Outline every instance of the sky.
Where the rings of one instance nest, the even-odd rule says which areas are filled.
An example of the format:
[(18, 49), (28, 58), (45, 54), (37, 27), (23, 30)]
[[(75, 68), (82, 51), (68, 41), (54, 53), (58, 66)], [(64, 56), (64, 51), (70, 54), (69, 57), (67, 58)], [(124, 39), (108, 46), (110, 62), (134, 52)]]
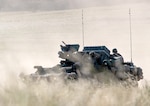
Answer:
[(84, 8), (91, 7), (102, 6), (106, 6), (123, 5), (139, 3), (149, 3), (150, 1), (148, 0), (0, 0), (0, 11), (41, 11), (58, 10), (71, 9)]

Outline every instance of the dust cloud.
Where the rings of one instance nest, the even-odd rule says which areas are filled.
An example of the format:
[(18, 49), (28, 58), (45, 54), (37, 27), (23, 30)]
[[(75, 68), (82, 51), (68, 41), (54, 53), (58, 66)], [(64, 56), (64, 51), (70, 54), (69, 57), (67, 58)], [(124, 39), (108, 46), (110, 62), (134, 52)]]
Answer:
[[(20, 72), (24, 72), (28, 74), (35, 72), (33, 68), (34, 65), (41, 65), (44, 67), (51, 67), (57, 64), (60, 60), (57, 53), (60, 49), (59, 45), (61, 44), (61, 41), (65, 41), (67, 43), (77, 43), (82, 44), (82, 11), (79, 9), (72, 10), (56, 11), (30, 12), (21, 11), (19, 12), (1, 12), (0, 15), (0, 71), (1, 75), (0, 86), (0, 105), (3, 106), (17, 105), (22, 106), (27, 106), (31, 105), (42, 106), (40, 105), (46, 106), (51, 105), (60, 106), (77, 106), (75, 105), (83, 106), (87, 105), (88, 106), (94, 105), (95, 106), (103, 105), (104, 106), (120, 106), (120, 104), (124, 106), (128, 105), (129, 106), (146, 106), (150, 105), (150, 103), (147, 98), (149, 98), (149, 91), (150, 87), (147, 85), (142, 88), (129, 88), (127, 89), (121, 86), (117, 85), (99, 85), (96, 80), (80, 80), (76, 82), (64, 82), (60, 80), (50, 83), (45, 82), (33, 83), (26, 84), (21, 81), (18, 76)], [(83, 9), (84, 11), (85, 44), (86, 45), (106, 45), (111, 51), (115, 46), (123, 56), (126, 61), (130, 61), (129, 30), (128, 11), (130, 6), (126, 5), (124, 6), (96, 7)], [(144, 76), (146, 80), (149, 80), (149, 67), (150, 59), (149, 36), (150, 32), (149, 28), (150, 22), (150, 15), (146, 13), (148, 13), (150, 9), (148, 4), (139, 4), (135, 5), (132, 5), (132, 20), (133, 54), (133, 61), (136, 66), (140, 66), (143, 70)], [(80, 50), (84, 47), (81, 45)], [(3, 1), (4, 4), (7, 1)], [(15, 3), (19, 3), (19, 1)]]
[(80, 106), (97, 106), (101, 105), (106, 106), (120, 106), (120, 104), (123, 106), (142, 106), (148, 106), (150, 103), (148, 99), (148, 98), (150, 98), (148, 91), (149, 93), (149, 86), (146, 86), (141, 89), (137, 88), (126, 88), (120, 85), (110, 84), (108, 85), (104, 84), (100, 84), (95, 80), (85, 80), (81, 79), (77, 81), (71, 81), (65, 82), (60, 79), (58, 79), (53, 82), (47, 83), (49, 82), (43, 81), (31, 83), (27, 83), (23, 82), (20, 80), (16, 79), (16, 77), (12, 75), (11, 74), (9, 81), (4, 85), (6, 86), (1, 86), (0, 91), (0, 105), (3, 106), (10, 106), (14, 105), (25, 106), (34, 105), (39, 106), (43, 105), (44, 106), (71, 106), (69, 105), (75, 106), (79, 105)]

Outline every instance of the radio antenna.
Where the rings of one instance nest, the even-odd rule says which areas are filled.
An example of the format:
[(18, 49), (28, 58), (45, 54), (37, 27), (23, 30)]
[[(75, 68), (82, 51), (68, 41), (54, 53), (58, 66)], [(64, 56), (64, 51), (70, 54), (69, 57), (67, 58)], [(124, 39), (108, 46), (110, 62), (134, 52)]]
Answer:
[(130, 50), (131, 54), (130, 52), (131, 58), (131, 63), (132, 61), (132, 32), (131, 19), (131, 11), (129, 7), (129, 19), (130, 31)]
[(82, 37), (83, 49), (84, 47), (84, 19), (83, 8), (82, 10)]

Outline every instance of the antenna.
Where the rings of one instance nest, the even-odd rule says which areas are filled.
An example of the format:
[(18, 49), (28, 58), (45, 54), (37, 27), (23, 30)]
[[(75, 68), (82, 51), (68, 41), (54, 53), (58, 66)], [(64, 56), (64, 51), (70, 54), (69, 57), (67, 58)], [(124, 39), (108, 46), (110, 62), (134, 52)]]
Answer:
[(82, 38), (83, 48), (84, 46), (84, 21), (83, 12), (83, 8), (82, 11)]
[(132, 61), (132, 32), (131, 19), (131, 11), (129, 7), (129, 19), (130, 31), (130, 46), (131, 58), (131, 63)]

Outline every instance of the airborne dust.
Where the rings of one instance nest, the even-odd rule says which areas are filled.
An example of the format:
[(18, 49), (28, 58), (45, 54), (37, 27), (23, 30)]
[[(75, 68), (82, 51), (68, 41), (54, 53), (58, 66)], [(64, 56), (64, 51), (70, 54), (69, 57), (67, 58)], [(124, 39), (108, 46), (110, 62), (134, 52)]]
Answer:
[[(82, 28), (81, 9), (75, 10), (53, 11), (49, 12), (4, 12), (0, 13), (0, 70), (1, 74), (0, 87), (0, 106), (42, 106), (40, 105), (47, 106), (71, 106), (69, 105), (75, 106), (79, 105), (80, 106), (100, 106), (98, 105), (107, 106), (146, 106), (150, 105), (148, 98), (150, 98), (149, 92), (150, 88), (148, 85), (140, 88), (129, 88), (127, 89), (119, 85), (111, 84), (113, 83), (105, 84), (99, 84), (96, 79), (90, 80), (84, 80), (82, 79), (76, 82), (64, 82), (63, 80), (59, 79), (54, 82), (50, 83), (43, 81), (36, 83), (25, 83), (20, 80), (18, 76), (21, 71), (27, 74), (33, 73), (35, 71), (33, 68), (34, 65), (41, 65), (45, 67), (51, 67), (57, 64), (60, 60), (57, 53), (60, 49), (59, 46), (63, 40), (67, 43), (77, 43), (82, 44)], [(125, 61), (130, 61), (129, 33), (128, 12), (128, 7), (124, 7), (110, 6), (112, 7), (94, 8), (88, 8), (84, 9), (85, 40), (85, 45), (106, 45), (110, 50), (115, 47), (118, 48), (119, 52), (124, 56)], [(149, 60), (147, 58), (149, 57), (150, 49), (148, 46), (149, 42), (148, 41), (150, 32), (148, 26), (150, 22), (149, 18), (149, 14), (144, 14), (144, 12), (149, 10), (149, 8), (146, 4), (142, 4), (141, 8), (139, 4), (134, 6), (132, 18), (133, 28), (133, 58), (135, 65), (142, 67), (144, 74), (146, 80), (148, 80), (149, 72), (147, 72)], [(145, 51), (145, 47), (147, 52), (141, 52)], [(80, 50), (82, 50), (82, 46)]]

